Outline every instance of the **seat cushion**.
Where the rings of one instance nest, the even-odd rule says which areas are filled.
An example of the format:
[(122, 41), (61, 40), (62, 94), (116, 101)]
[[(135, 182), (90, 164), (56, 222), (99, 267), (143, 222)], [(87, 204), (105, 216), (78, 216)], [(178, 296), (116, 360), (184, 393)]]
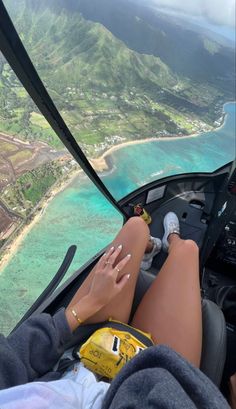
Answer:
[(140, 273), (137, 280), (134, 297), (133, 304), (130, 317), (130, 322), (131, 322), (135, 312), (143, 297), (146, 292), (151, 285), (155, 278), (156, 277), (152, 274), (144, 270), (140, 270)]
[(204, 299), (202, 303), (203, 323), (203, 342), (202, 347), (201, 370), (219, 387), (221, 382), (226, 356), (226, 346), (227, 342), (226, 335), (226, 325), (224, 316), (221, 310), (216, 304), (209, 300)]

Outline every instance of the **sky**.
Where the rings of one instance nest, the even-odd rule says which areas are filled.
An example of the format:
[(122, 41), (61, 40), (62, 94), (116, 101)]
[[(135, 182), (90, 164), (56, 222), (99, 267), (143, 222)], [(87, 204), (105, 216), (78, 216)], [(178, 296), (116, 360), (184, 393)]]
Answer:
[(206, 18), (210, 23), (231, 27), (235, 27), (235, 6), (236, 0), (149, 0), (149, 2), (164, 10), (168, 11), (169, 10), (183, 13), (188, 14), (192, 16), (197, 17), (197, 16)]

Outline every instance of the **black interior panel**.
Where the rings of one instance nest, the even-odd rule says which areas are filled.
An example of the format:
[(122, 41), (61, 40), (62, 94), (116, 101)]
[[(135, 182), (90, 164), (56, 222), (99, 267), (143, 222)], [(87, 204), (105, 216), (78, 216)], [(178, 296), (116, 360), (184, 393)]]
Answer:
[[(165, 214), (173, 210), (177, 215), (180, 221), (181, 237), (185, 239), (189, 239), (190, 238), (196, 241), (200, 248), (202, 244), (205, 232), (207, 228), (206, 219), (204, 215), (204, 205), (202, 210), (191, 205), (191, 198), (193, 197), (197, 198), (198, 194), (194, 192), (188, 192), (188, 193), (177, 196), (179, 197), (174, 198), (161, 206), (156, 210), (152, 214), (153, 221), (150, 227), (151, 235), (158, 237), (162, 237), (164, 233), (162, 222)], [(203, 204), (205, 202), (205, 198), (203, 199), (202, 193), (199, 193)]]

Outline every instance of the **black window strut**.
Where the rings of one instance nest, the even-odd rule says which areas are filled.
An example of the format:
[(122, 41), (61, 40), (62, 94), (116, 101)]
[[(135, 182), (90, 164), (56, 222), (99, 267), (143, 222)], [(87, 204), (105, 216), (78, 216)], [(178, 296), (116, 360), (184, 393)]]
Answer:
[(107, 199), (123, 216), (126, 221), (128, 216), (126, 213), (120, 206), (103, 183), (91, 165), (71, 133), (52, 100), (39, 76), (25, 49), (2, 1), (0, 0), (0, 49), (13, 70), (43, 115), (57, 135), (87, 175), (100, 191)]

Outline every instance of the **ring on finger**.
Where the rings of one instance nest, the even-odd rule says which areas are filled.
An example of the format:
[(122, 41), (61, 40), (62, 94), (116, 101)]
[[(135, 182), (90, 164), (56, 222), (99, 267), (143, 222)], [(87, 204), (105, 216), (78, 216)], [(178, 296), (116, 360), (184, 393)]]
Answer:
[(109, 261), (106, 261), (105, 264), (106, 265), (110, 264), (111, 266), (113, 263)]
[(114, 269), (119, 273), (120, 271), (120, 269), (116, 266)]

